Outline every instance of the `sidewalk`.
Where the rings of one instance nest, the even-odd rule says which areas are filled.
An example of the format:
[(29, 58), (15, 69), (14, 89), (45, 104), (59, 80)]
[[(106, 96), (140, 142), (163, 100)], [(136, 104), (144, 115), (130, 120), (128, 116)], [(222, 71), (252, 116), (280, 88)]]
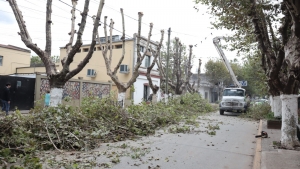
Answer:
[(268, 133), (268, 138), (262, 138), (261, 145), (261, 169), (300, 169), (300, 151), (290, 150), (278, 149), (274, 149), (273, 146), (273, 142), (276, 141), (276, 142), (280, 141), (281, 134), (281, 130), (279, 129), (267, 129), (267, 121), (263, 121), (262, 126), (262, 131), (264, 131)]

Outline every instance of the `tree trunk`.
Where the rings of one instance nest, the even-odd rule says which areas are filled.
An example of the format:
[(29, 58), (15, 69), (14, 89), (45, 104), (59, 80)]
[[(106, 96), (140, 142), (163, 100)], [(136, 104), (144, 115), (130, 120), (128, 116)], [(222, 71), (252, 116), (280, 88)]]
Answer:
[(152, 104), (156, 104), (157, 102), (157, 94), (155, 93), (153, 93), (152, 98)]
[(125, 103), (126, 93), (126, 88), (122, 87), (124, 86), (119, 85), (119, 87), (117, 84), (118, 88), (118, 100), (117, 100), (119, 105), (121, 105), (121, 107), (124, 107)]
[(269, 102), (271, 107), (271, 111), (274, 112), (274, 111), (273, 107), (274, 109), (273, 101), (273, 97), (272, 94), (269, 98)]
[(55, 76), (51, 76), (49, 80), (50, 86), (50, 106), (52, 107), (56, 107), (60, 104), (61, 104), (63, 96), (63, 89), (66, 82), (63, 77), (53, 75)]
[(289, 149), (293, 149), (294, 147), (295, 146), (300, 145), (297, 136), (298, 116), (298, 105), (297, 103), (298, 95), (286, 95), (282, 94), (280, 97), (282, 101), (282, 123), (281, 134), (281, 145), (286, 148)]
[(51, 87), (50, 94), (50, 105), (48, 106), (53, 107), (57, 107), (60, 103), (61, 105), (63, 94), (63, 88), (61, 88), (53, 87), (52, 89)]
[(274, 117), (281, 117), (282, 115), (282, 102), (280, 96), (273, 96), (273, 103), (272, 108), (273, 106)]

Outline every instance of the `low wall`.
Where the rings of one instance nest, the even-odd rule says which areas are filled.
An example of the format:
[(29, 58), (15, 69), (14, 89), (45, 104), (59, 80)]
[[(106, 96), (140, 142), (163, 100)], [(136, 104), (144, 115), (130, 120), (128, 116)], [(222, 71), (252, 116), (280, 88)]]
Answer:
[[(63, 99), (67, 97), (71, 98), (69, 102), (62, 101), (65, 105), (66, 104), (73, 106), (80, 106), (82, 101), (84, 97), (91, 96), (97, 96), (101, 98), (109, 95), (111, 90), (111, 83), (103, 82), (91, 81), (83, 80), (71, 79), (65, 84), (63, 94)], [(46, 76), (41, 75), (37, 75), (36, 77), (35, 92), (35, 101), (42, 99), (47, 90), (50, 90), (50, 87), (49, 82)]]

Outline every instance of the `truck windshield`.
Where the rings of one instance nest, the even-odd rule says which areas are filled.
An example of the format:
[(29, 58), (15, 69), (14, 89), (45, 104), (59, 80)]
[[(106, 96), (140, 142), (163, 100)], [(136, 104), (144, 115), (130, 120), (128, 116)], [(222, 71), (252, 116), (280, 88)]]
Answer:
[(238, 89), (225, 89), (223, 93), (223, 96), (239, 96), (244, 97), (244, 90)]

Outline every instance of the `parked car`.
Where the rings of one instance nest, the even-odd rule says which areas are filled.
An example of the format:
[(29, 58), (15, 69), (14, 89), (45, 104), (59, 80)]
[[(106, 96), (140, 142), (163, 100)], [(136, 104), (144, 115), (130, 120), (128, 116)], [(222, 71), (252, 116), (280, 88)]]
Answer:
[(269, 104), (269, 101), (266, 99), (258, 99), (257, 101), (256, 99), (254, 105), (264, 104), (263, 103)]

